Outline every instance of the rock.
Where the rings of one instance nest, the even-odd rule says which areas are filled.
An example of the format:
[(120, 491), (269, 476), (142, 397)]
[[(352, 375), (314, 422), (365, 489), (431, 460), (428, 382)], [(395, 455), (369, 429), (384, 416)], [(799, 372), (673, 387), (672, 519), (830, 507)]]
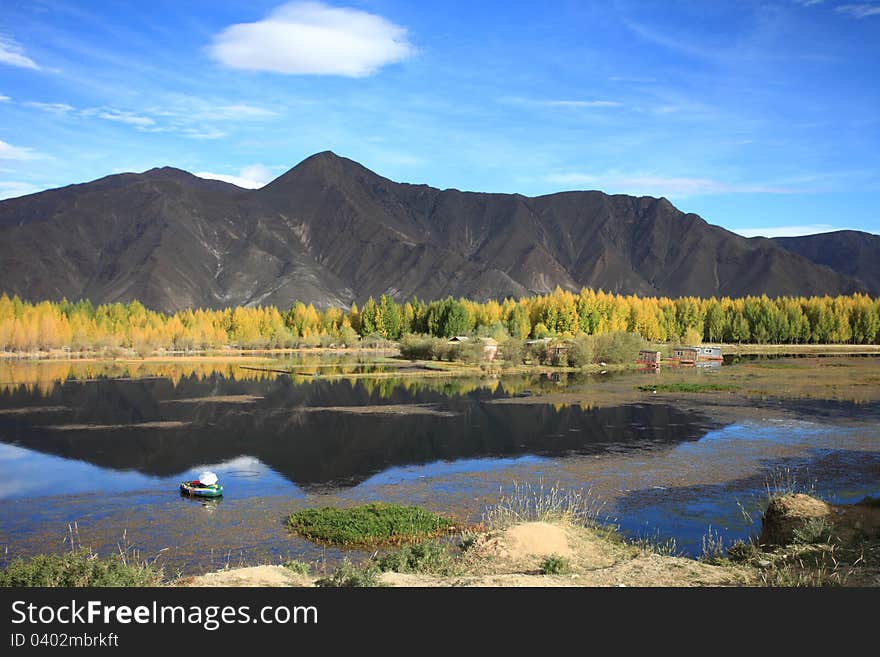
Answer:
[(772, 546), (787, 545), (793, 543), (795, 530), (802, 528), (808, 521), (819, 518), (828, 518), (832, 513), (832, 508), (827, 503), (805, 494), (798, 493), (772, 498), (762, 518), (762, 526), (759, 542), (762, 546)]

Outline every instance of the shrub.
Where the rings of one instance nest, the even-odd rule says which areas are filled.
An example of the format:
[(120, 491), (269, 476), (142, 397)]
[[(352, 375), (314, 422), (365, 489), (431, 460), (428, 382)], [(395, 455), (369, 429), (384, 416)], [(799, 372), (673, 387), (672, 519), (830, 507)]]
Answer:
[(7, 587), (130, 587), (155, 586), (162, 582), (161, 572), (144, 563), (129, 563), (121, 554), (101, 559), (91, 551), (83, 548), (63, 554), (40, 555), (27, 559), (16, 559), (0, 572), (0, 586)]
[(440, 351), (439, 346), (440, 340), (431, 336), (423, 335), (407, 334), (402, 339), (399, 346), (401, 355), (405, 358), (412, 360), (424, 360), (439, 359), (439, 355)]
[(311, 567), (308, 563), (296, 560), (290, 560), (283, 564), (284, 568), (288, 569), (295, 573), (300, 575), (307, 576), (310, 574)]
[(594, 347), (593, 340), (590, 336), (584, 335), (580, 335), (571, 342), (568, 352), (568, 365), (571, 367), (584, 367), (594, 362)]
[(594, 362), (619, 363), (626, 363), (635, 361), (640, 350), (645, 348), (647, 344), (639, 333), (617, 332), (593, 336), (594, 342)]
[(375, 565), (371, 564), (360, 566), (353, 564), (350, 560), (345, 559), (333, 574), (328, 577), (316, 580), (315, 585), (318, 587), (372, 587), (383, 586), (378, 578), (380, 573), (379, 569)]
[(825, 543), (830, 541), (833, 525), (828, 522), (825, 518), (818, 517), (806, 520), (801, 527), (795, 528), (793, 531), (794, 542), (800, 544), (810, 544)]
[(571, 562), (566, 558), (559, 555), (553, 554), (543, 560), (539, 568), (541, 573), (545, 575), (554, 575), (563, 574), (571, 572)]
[(407, 545), (395, 551), (387, 553), (378, 559), (377, 564), (381, 572), (390, 571), (402, 573), (435, 573), (440, 574), (448, 572), (452, 563), (452, 559), (445, 545), (430, 543), (413, 544)]
[(404, 506), (379, 502), (342, 509), (331, 507), (305, 509), (292, 514), (287, 521), (289, 527), (306, 538), (322, 543), (338, 545), (371, 545), (387, 543), (402, 543), (416, 539), (438, 535), (453, 527), (451, 520), (414, 506)]
[(515, 338), (508, 338), (499, 347), (500, 354), (503, 359), (511, 364), (518, 365), (523, 363), (525, 352), (525, 346), (522, 340)]

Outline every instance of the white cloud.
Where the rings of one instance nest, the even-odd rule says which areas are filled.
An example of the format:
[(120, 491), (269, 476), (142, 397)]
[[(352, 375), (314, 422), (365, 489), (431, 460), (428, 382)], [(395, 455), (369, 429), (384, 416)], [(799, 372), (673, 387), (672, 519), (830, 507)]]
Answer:
[(240, 170), (238, 175), (219, 174), (210, 172), (198, 172), (193, 174), (201, 178), (219, 180), (233, 184), (243, 188), (254, 189), (262, 187), (272, 180), (275, 176), (271, 170), (261, 164), (254, 164), (245, 167)]
[(33, 102), (30, 101), (22, 103), (25, 106), (54, 113), (63, 114), (74, 110), (75, 108), (70, 105), (63, 103), (53, 103)]
[(616, 107), (621, 106), (621, 103), (613, 101), (599, 100), (583, 101), (585, 100), (550, 100), (543, 103), (550, 106), (564, 107), (583, 108)]
[(503, 97), (498, 99), (502, 103), (534, 107), (588, 108), (605, 108), (620, 107), (624, 104), (616, 101), (595, 99), (596, 100), (568, 99), (539, 99), (523, 97)]
[(28, 160), (39, 159), (41, 156), (32, 149), (25, 147), (17, 147), (1, 140), (0, 141), (0, 160)]
[(837, 6), (836, 11), (840, 13), (847, 14), (858, 19), (860, 19), (876, 15), (880, 15), (880, 6), (874, 4), (864, 3), (857, 3)]
[(277, 112), (261, 107), (244, 104), (234, 104), (219, 107), (210, 112), (214, 118), (231, 119), (256, 119), (277, 116)]
[(824, 0), (794, 0), (795, 4), (797, 4), (806, 7), (822, 4)]
[(29, 183), (13, 181), (0, 181), (0, 200), (22, 196), (40, 191), (39, 188)]
[(41, 68), (31, 59), (23, 54), (23, 50), (18, 44), (11, 40), (0, 37), (0, 64), (4, 64), (12, 66), (37, 70)]
[(97, 117), (102, 119), (121, 123), (138, 127), (146, 127), (154, 125), (155, 121), (149, 117), (138, 115), (132, 113), (115, 110), (102, 110), (97, 112)]
[(755, 237), (759, 236), (768, 237), (789, 237), (815, 234), (849, 229), (826, 224), (810, 224), (812, 225), (790, 226), (784, 226), (757, 228), (731, 229), (734, 232), (745, 237)]
[(10, 97), (2, 94), (0, 94), (0, 102), (8, 102), (12, 99)]
[(550, 174), (546, 178), (550, 183), (566, 186), (572, 185), (597, 189), (610, 193), (616, 193), (674, 198), (684, 198), (694, 196), (739, 193), (764, 193), (779, 194), (792, 193), (796, 191), (786, 188), (761, 185), (733, 184), (706, 178), (678, 177), (663, 176), (647, 173), (627, 173), (611, 171), (599, 174), (579, 173), (575, 172)]
[(221, 130), (208, 128), (187, 128), (180, 131), (183, 136), (193, 139), (208, 140), (220, 139), (228, 135), (228, 133)]
[(374, 73), (383, 66), (404, 60), (414, 53), (414, 47), (408, 42), (405, 29), (380, 16), (355, 9), (330, 7), (318, 2), (295, 2), (280, 6), (262, 21), (232, 25), (215, 36), (208, 51), (215, 59), (230, 68), (291, 74), (337, 75), (352, 77), (363, 77)]

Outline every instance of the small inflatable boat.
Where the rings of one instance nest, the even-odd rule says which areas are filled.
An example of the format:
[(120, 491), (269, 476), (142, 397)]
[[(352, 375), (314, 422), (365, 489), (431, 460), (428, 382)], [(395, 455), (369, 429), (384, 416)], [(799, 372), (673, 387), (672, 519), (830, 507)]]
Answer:
[(198, 479), (180, 484), (180, 493), (191, 496), (215, 498), (223, 495), (223, 487), (219, 483), (216, 474), (210, 471), (204, 471), (199, 475)]
[(223, 485), (217, 484), (207, 485), (197, 480), (187, 482), (180, 483), (180, 490), (182, 494), (199, 497), (219, 497), (223, 495)]

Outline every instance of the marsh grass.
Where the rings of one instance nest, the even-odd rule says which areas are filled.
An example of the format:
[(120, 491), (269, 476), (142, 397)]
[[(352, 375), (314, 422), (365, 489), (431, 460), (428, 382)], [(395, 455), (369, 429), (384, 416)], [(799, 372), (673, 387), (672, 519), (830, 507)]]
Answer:
[(452, 530), (455, 524), (452, 520), (415, 506), (405, 506), (379, 502), (345, 508), (328, 507), (304, 509), (289, 516), (286, 522), (291, 529), (306, 538), (324, 544), (347, 546), (362, 546), (405, 543), (440, 535)]
[(606, 504), (593, 494), (592, 489), (564, 489), (557, 485), (548, 487), (541, 481), (537, 484), (526, 483), (524, 484), (514, 483), (510, 494), (504, 494), (502, 488), (499, 502), (485, 511), (483, 515), (483, 524), (494, 529), (503, 529), (513, 525), (528, 522), (562, 522), (574, 525), (592, 527), (601, 525), (600, 516)]
[(722, 534), (714, 529), (709, 524), (706, 534), (703, 535), (701, 542), (702, 550), (700, 560), (706, 563), (713, 564), (719, 564), (724, 562), (728, 555), (725, 546), (725, 540)]
[(692, 393), (732, 391), (738, 391), (740, 386), (729, 384), (701, 383), (660, 383), (656, 384), (649, 384), (636, 386), (638, 390), (646, 392), (673, 392)]
[(798, 493), (806, 494), (819, 499), (824, 499), (817, 491), (817, 484), (815, 480), (806, 480), (796, 471), (788, 467), (778, 467), (771, 471), (765, 479), (766, 502), (777, 498)]

